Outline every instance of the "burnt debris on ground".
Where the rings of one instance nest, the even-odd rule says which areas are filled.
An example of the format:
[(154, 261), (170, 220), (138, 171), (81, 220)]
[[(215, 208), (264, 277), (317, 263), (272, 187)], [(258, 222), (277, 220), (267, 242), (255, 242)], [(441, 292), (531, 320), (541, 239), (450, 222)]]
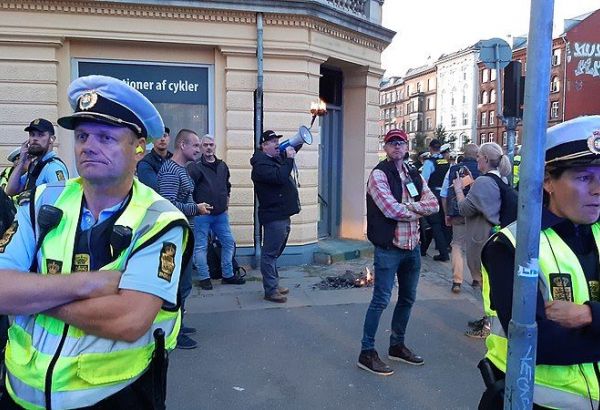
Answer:
[(344, 274), (337, 276), (329, 276), (313, 286), (314, 289), (326, 290), (341, 289), (363, 287), (369, 287), (373, 286), (374, 278), (370, 270), (367, 266), (363, 271), (356, 273), (350, 270), (346, 270)]

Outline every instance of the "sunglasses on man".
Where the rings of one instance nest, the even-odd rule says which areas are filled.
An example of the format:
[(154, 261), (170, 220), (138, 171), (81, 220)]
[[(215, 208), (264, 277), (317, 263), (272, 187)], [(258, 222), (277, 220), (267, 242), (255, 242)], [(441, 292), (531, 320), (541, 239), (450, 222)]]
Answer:
[(389, 145), (395, 147), (403, 146), (407, 144), (407, 142), (399, 140), (394, 140), (396, 141), (391, 141), (387, 143)]

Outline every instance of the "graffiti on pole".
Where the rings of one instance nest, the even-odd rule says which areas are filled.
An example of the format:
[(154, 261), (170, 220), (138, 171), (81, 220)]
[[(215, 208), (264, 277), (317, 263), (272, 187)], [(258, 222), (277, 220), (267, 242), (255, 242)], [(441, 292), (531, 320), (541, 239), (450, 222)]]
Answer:
[(520, 370), (519, 377), (517, 380), (517, 385), (520, 391), (520, 397), (522, 408), (530, 408), (531, 404), (528, 398), (533, 396), (530, 392), (533, 388), (533, 376), (532, 378), (533, 370), (533, 361), (532, 346), (530, 345), (527, 352), (524, 356), (520, 358)]

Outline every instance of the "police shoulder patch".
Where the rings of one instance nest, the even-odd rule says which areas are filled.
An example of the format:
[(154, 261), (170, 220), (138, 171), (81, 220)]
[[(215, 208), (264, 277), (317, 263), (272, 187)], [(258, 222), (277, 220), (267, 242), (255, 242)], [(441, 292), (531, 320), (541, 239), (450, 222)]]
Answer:
[(172, 276), (175, 269), (175, 263), (176, 245), (170, 242), (164, 242), (162, 248), (160, 252), (160, 256), (158, 272), (158, 277), (167, 281), (171, 283)]
[(55, 260), (51, 259), (47, 259), (46, 262), (46, 267), (47, 273), (53, 275), (60, 274), (62, 269), (63, 264), (62, 261)]
[(16, 219), (4, 233), (0, 239), (0, 253), (4, 253), (7, 245), (8, 245), (14, 236), (17, 231), (18, 227), (18, 223)]
[(62, 181), (66, 179), (65, 178), (64, 174), (62, 170), (57, 170), (55, 173), (58, 181)]

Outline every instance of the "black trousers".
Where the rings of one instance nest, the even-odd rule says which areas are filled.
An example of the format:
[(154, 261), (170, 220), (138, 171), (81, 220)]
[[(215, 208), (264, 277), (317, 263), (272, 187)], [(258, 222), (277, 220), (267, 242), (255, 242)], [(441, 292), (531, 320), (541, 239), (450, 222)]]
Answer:
[[(82, 410), (152, 410), (156, 408), (154, 401), (154, 394), (152, 378), (152, 371), (146, 371), (139, 379), (129, 386), (111, 396), (92, 406), (80, 408)], [(8, 394), (4, 394), (0, 400), (0, 410), (21, 410), (22, 408), (12, 400)]]

